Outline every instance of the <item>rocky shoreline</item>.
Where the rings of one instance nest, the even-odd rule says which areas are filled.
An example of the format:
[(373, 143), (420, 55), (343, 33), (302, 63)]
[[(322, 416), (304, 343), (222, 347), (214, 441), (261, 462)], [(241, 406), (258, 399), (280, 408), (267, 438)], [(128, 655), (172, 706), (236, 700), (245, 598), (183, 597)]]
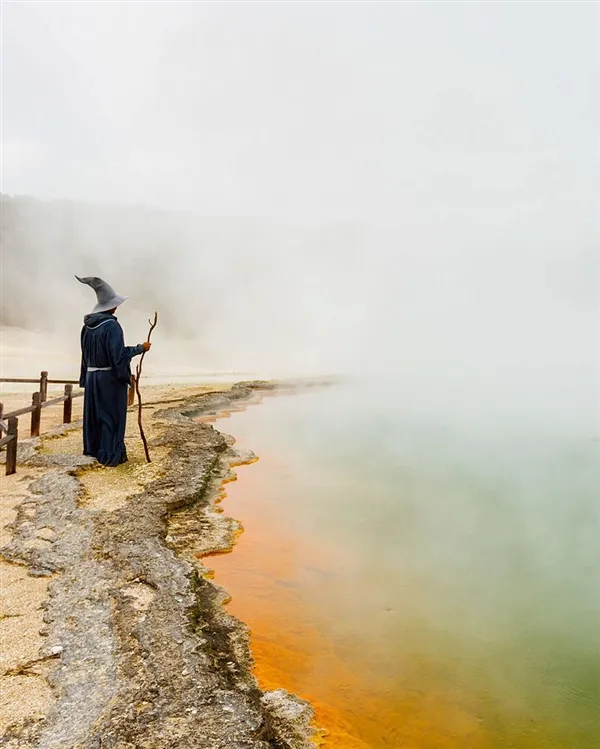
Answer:
[(306, 749), (313, 745), (312, 708), (308, 703), (281, 690), (262, 693), (253, 676), (248, 630), (225, 610), (227, 593), (205, 577), (201, 557), (230, 548), (239, 525), (220, 511), (218, 504), (223, 481), (231, 477), (232, 467), (253, 458), (236, 452), (231, 439), (194, 417), (235, 409), (278, 386), (263, 382), (241, 383), (228, 390), (205, 393), (152, 413), (149, 444), (161, 457), (155, 474), (139, 491), (115, 506), (103, 507), (87, 500), (83, 477), (92, 472), (111, 473), (80, 455), (39, 450), (39, 441), (31, 444), (26, 464), (44, 472), (29, 485), (29, 496), (17, 508), (16, 520), (10, 525), (12, 539), (1, 549), (4, 562), (26, 568), (28, 575), (49, 579), (44, 609), (43, 644), (37, 656), (4, 676), (46, 679), (54, 696), (46, 714), (9, 725), (0, 740), (5, 749), (142, 749)]

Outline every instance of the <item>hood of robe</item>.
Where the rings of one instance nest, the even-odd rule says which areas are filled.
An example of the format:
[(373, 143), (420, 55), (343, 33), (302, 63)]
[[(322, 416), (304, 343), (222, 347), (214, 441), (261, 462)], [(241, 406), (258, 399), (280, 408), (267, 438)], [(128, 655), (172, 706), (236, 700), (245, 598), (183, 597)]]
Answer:
[(109, 314), (105, 312), (96, 312), (84, 316), (84, 325), (87, 327), (92, 329), (97, 327), (102, 323), (108, 320), (116, 320), (117, 318), (113, 315)]

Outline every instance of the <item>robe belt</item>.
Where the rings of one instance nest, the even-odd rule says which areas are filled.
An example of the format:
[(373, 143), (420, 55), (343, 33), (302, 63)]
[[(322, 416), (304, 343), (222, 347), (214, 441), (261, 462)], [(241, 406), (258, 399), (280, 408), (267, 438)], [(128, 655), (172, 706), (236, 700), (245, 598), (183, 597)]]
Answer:
[(111, 371), (113, 367), (87, 367), (87, 372), (106, 371)]

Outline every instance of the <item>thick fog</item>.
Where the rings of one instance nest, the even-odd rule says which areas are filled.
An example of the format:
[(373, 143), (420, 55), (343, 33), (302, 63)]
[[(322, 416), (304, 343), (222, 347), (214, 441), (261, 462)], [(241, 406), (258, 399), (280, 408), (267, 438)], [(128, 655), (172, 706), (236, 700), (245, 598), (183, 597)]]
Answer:
[[(499, 412), (562, 401), (565, 414), (587, 416), (597, 407), (599, 326), (598, 191), (598, 6), (590, 3), (60, 3), (6, 3), (3, 8), (2, 320), (12, 356), (19, 342), (40, 331), (46, 357), (61, 354), (62, 367), (76, 366), (80, 318), (94, 305), (93, 293), (76, 282), (73, 275), (100, 275), (131, 299), (118, 311), (131, 344), (145, 337), (146, 319), (156, 308), (161, 318), (147, 372), (173, 373), (229, 370), (267, 375), (319, 373), (387, 373), (431, 406), (464, 402)], [(52, 366), (30, 342), (32, 353), (19, 367)]]
[[(597, 679), (598, 458), (600, 417), (600, 257), (598, 223), (599, 44), (598, 3), (168, 2), (12, 2), (2, 6), (2, 366), (4, 375), (25, 376), (44, 368), (65, 376), (78, 373), (80, 325), (96, 300), (73, 276), (100, 275), (130, 299), (117, 312), (130, 344), (143, 340), (154, 309), (160, 316), (144, 374), (166, 377), (223, 372), (260, 376), (342, 374), (349, 386), (319, 393), (311, 408), (298, 398), (279, 421), (266, 407), (245, 447), (289, 455), (297, 474), (286, 474), (280, 494), (292, 528), (305, 528), (310, 543), (340, 535), (353, 563), (347, 589), (338, 584), (321, 608), (340, 612), (334, 627), (367, 633), (373, 643), (406, 635), (380, 605), (411, 564), (423, 604), (418, 614), (473, 639), (486, 632), (494, 643), (531, 641), (543, 664), (572, 660), (555, 682), (586, 691)], [(519, 681), (523, 650), (514, 647), (512, 660), (499, 657), (488, 672), (517, 703), (536, 679)], [(573, 673), (578, 663), (588, 663), (589, 685)], [(369, 579), (362, 596), (354, 596), (360, 574)], [(311, 558), (310, 545), (298, 551), (298, 565)], [(398, 606), (397, 622), (415, 612)]]

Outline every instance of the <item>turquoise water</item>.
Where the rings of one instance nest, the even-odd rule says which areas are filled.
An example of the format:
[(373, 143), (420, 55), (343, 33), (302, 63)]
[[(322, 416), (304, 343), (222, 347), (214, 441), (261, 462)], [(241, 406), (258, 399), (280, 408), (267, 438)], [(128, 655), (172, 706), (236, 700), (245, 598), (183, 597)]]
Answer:
[[(349, 733), (369, 747), (546, 747), (550, 749), (596, 749), (600, 744), (600, 559), (599, 446), (593, 419), (568, 408), (555, 421), (541, 409), (519, 422), (499, 408), (492, 419), (476, 409), (428, 408), (397, 396), (388, 382), (369, 387), (350, 385), (270, 398), (216, 425), (262, 456), (258, 464), (241, 469), (233, 513), (242, 516), (249, 539), (240, 541), (240, 561), (244, 543), (251, 544), (251, 521), (277, 522), (279, 538), (287, 538), (286, 574), (279, 575), (279, 589), (293, 588), (295, 600), (345, 667), (360, 681), (361, 710), (348, 706)], [(292, 679), (294, 689), (344, 712), (345, 708), (324, 674)], [(406, 696), (438, 701), (430, 708), (435, 717), (424, 719), (421, 711), (410, 736), (399, 733)], [(263, 579), (271, 578), (278, 542), (271, 534), (261, 541), (265, 556)], [(431, 736), (458, 711), (472, 722), (437, 740)], [(261, 631), (260, 617), (254, 616), (254, 636), (275, 646), (286, 630)], [(252, 619), (252, 603), (244, 604), (244, 584), (232, 591), (237, 614)], [(324, 548), (335, 551), (326, 563), (316, 561)], [(282, 623), (292, 617), (282, 594)], [(376, 711), (377, 729), (369, 728), (369, 710)], [(386, 698), (395, 717), (382, 717)]]

